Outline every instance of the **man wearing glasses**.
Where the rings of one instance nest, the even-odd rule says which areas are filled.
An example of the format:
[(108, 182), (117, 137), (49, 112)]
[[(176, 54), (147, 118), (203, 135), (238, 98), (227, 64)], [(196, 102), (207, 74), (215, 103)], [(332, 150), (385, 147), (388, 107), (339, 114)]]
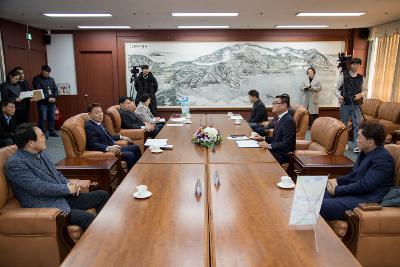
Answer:
[(275, 98), (272, 104), (272, 111), (277, 117), (272, 137), (266, 137), (256, 136), (255, 139), (260, 142), (260, 147), (264, 148), (269, 149), (276, 159), (280, 164), (288, 163), (289, 161), (288, 153), (295, 151), (296, 141), (296, 126), (295, 122), (292, 117), (289, 113), (288, 110), (290, 106), (290, 101), (287, 95), (280, 95)]

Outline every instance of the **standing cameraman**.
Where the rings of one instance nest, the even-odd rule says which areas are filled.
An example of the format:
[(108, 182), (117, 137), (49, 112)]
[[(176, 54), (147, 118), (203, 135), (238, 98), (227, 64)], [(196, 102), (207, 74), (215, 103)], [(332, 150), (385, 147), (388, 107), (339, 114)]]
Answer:
[(343, 70), (339, 78), (337, 85), (335, 89), (335, 95), (339, 98), (340, 106), (340, 117), (342, 122), (347, 126), (350, 115), (352, 119), (353, 129), (354, 142), (355, 146), (353, 152), (358, 154), (360, 151), (357, 145), (358, 133), (358, 125), (361, 121), (362, 114), (361, 113), (361, 108), (362, 100), (367, 94), (367, 89), (365, 80), (363, 76), (357, 73), (358, 69), (362, 62), (360, 58), (352, 58), (350, 61), (350, 67), (349, 71)]
[(139, 103), (142, 96), (146, 94), (150, 95), (151, 99), (150, 106), (150, 110), (154, 117), (158, 115), (157, 108), (157, 103), (155, 93), (157, 92), (158, 88), (158, 84), (156, 79), (153, 75), (149, 70), (149, 66), (148, 65), (144, 65), (141, 67), (142, 71), (138, 77), (135, 81), (134, 85), (137, 92), (137, 93), (135, 101), (136, 107)]

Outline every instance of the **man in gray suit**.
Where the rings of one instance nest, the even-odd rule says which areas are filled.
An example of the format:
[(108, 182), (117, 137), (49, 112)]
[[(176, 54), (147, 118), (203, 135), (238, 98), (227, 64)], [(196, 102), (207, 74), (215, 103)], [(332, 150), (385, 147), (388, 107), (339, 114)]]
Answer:
[(43, 207), (60, 209), (63, 214), (70, 214), (70, 224), (79, 225), (85, 230), (94, 219), (94, 215), (85, 210), (95, 207), (98, 213), (109, 198), (108, 192), (100, 190), (79, 194), (79, 186), (75, 183), (69, 183), (67, 179), (59, 172), (45, 151), (46, 147), (45, 136), (40, 128), (32, 124), (25, 123), (18, 127), (14, 136), (14, 140), (19, 149), (17, 151), (14, 156), (9, 159), (6, 165), (6, 172), (8, 180), (12, 190), (20, 202), (22, 207), (31, 208), (41, 208)]

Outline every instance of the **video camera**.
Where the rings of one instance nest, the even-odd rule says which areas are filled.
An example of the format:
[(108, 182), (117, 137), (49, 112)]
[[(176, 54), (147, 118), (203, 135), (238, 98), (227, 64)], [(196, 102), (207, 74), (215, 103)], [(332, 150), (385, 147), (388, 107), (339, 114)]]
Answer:
[(131, 83), (136, 79), (140, 71), (141, 67), (142, 66), (133, 66), (130, 71), (132, 75), (131, 79)]
[(337, 68), (341, 68), (341, 72), (344, 73), (348, 70), (348, 66), (350, 61), (351, 61), (352, 57), (352, 55), (347, 55), (343, 52), (339, 52), (341, 53), (338, 53)]

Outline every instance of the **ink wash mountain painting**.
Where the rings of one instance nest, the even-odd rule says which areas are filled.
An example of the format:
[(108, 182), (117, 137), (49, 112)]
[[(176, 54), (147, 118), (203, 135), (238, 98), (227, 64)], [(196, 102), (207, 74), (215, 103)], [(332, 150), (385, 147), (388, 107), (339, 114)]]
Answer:
[(266, 105), (271, 105), (274, 96), (284, 93), (289, 93), (292, 104), (302, 104), (303, 93), (300, 89), (303, 81), (307, 80), (306, 71), (311, 65), (315, 68), (322, 85), (322, 90), (320, 94), (320, 105), (336, 105), (337, 101), (334, 95), (334, 87), (339, 73), (336, 67), (337, 53), (344, 50), (345, 43), (341, 41), (322, 41), (320, 42), (165, 42), (125, 43), (126, 73), (127, 94), (131, 96), (135, 94), (133, 87), (131, 70), (133, 66), (149, 65), (151, 71), (159, 83), (157, 98), (158, 106), (180, 106), (179, 99), (183, 96), (189, 96), (191, 106), (204, 107), (240, 107), (249, 106), (247, 92), (252, 89), (258, 90), (261, 98)]

